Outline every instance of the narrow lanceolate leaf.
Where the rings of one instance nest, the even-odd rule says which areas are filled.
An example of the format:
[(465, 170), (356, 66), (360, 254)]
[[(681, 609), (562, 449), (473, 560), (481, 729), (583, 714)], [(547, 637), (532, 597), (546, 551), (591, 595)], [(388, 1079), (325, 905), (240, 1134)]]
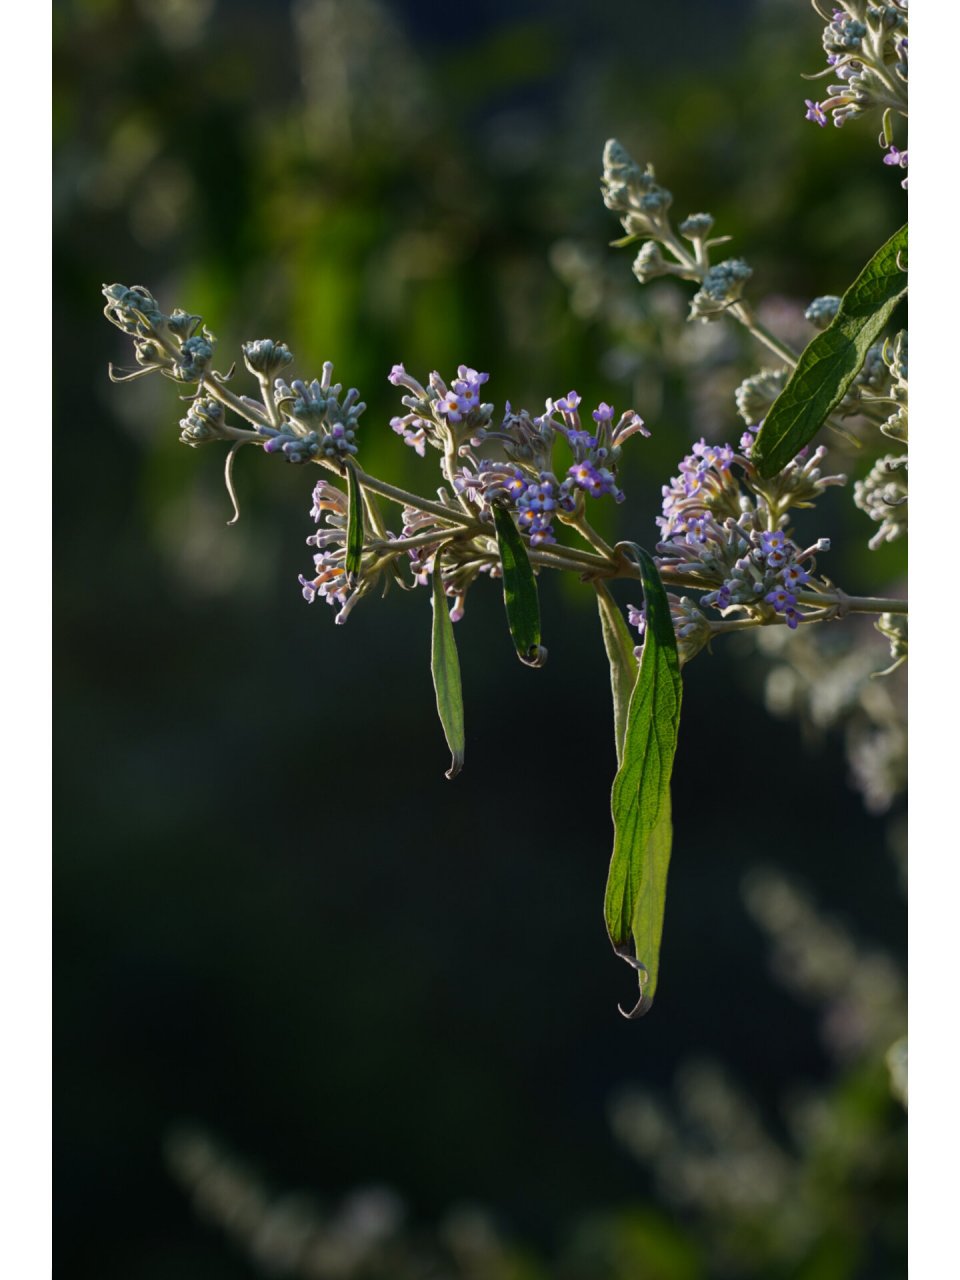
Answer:
[(357, 582), (361, 567), (364, 534), (362, 497), (355, 470), (348, 462), (346, 468), (348, 491), (347, 535), (345, 553), (345, 567), (348, 585), (353, 586)]
[(808, 344), (791, 376), (767, 414), (753, 447), (751, 459), (763, 476), (774, 476), (810, 441), (846, 393), (862, 367), (868, 348), (876, 341), (907, 288), (906, 262), (907, 228), (905, 224), (877, 251), (844, 295), (834, 321)]
[(454, 778), (463, 766), (465, 751), (464, 713), (460, 669), (453, 627), (443, 590), (441, 568), (438, 554), (434, 563), (432, 600), (433, 612), (431, 665), (439, 716), (452, 757), (451, 764), (445, 776), (449, 779)]
[(605, 896), (605, 920), (613, 949), (637, 970), (642, 995), (628, 1017), (637, 1017), (649, 1011), (657, 988), (666, 885), (672, 840), (670, 781), (678, 733), (682, 688), (674, 631), (667, 598), (654, 563), (647, 553), (636, 547), (641, 572), (647, 619), (642, 654), (627, 714), (621, 763), (613, 784), (611, 803), (614, 825), (614, 844)]
[(613, 703), (615, 739), (618, 767), (622, 762), (624, 737), (630, 700), (636, 679), (638, 663), (634, 653), (634, 642), (623, 616), (608, 588), (602, 581), (596, 581), (598, 606), (604, 643), (610, 666), (611, 684)]
[(548, 652), (541, 646), (540, 615), (536, 581), (521, 536), (508, 511), (504, 508), (494, 506), (493, 511), (502, 569), (504, 599), (509, 629), (520, 661), (534, 667), (543, 666)]

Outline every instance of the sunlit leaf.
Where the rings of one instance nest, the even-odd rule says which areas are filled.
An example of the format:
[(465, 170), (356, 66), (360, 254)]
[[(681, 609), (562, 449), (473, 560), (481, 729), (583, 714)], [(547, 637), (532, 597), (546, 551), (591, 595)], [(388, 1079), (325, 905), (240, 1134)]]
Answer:
[(907, 226), (900, 228), (874, 255), (844, 295), (832, 324), (808, 344), (788, 381), (770, 409), (753, 446), (751, 460), (765, 477), (777, 474), (809, 442), (842, 399), (862, 367), (869, 347), (877, 340), (907, 288), (906, 262)]
[(628, 1016), (640, 1016), (650, 1009), (658, 985), (659, 961), (667, 877), (672, 841), (670, 782), (678, 732), (682, 690), (676, 643), (667, 597), (652, 559), (639, 548), (634, 548), (641, 568), (646, 615), (643, 649), (626, 719), (621, 764), (613, 784), (611, 803), (614, 825), (614, 843), (605, 898), (605, 920), (614, 950), (637, 970), (641, 989), (640, 1001)]
[(504, 598), (509, 629), (520, 661), (534, 667), (543, 666), (548, 652), (541, 646), (540, 617), (537, 584), (521, 536), (508, 511), (504, 508), (494, 506), (493, 511), (498, 544), (502, 567)]
[(445, 776), (449, 779), (454, 778), (463, 766), (465, 751), (464, 712), (460, 669), (455, 637), (443, 589), (439, 553), (434, 562), (432, 600), (433, 612), (431, 666), (439, 716), (452, 757), (451, 764)]

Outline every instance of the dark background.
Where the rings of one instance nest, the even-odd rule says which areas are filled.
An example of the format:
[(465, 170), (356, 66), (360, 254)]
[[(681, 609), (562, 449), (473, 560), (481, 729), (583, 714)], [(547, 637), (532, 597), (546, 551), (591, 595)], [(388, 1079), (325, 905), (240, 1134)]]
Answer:
[[(99, 316), (101, 282), (146, 283), (164, 307), (201, 312), (220, 340), (218, 367), (227, 368), (247, 337), (285, 338), (308, 378), (327, 360), (368, 400), (360, 452), (366, 469), (429, 494), (437, 481), (386, 426), (398, 403), (385, 375), (398, 359), (419, 376), (464, 362), (490, 371), (489, 398), (532, 407), (569, 389), (642, 411), (655, 436), (631, 442), (623, 476), (629, 502), (604, 514), (606, 531), (652, 543), (660, 487), (697, 436), (739, 437), (731, 390), (763, 357), (728, 326), (703, 390), (677, 355), (684, 309), (648, 305), (597, 191), (603, 140), (618, 135), (674, 192), (676, 214), (707, 207), (754, 267), (753, 296), (778, 296), (791, 316), (817, 293), (840, 291), (904, 215), (903, 194), (879, 163), (871, 128), (821, 131), (803, 121), (804, 73), (820, 64), (817, 16), (803, 3), (688, 3), (682, 7), (608, 3), (357, 4), (149, 3), (60, 0), (55, 6), (57, 988), (57, 1272), (73, 1279), (239, 1278), (263, 1274), (219, 1226), (199, 1223), (164, 1162), (164, 1143), (175, 1126), (196, 1124), (279, 1188), (305, 1188), (328, 1206), (358, 1186), (384, 1182), (402, 1194), (413, 1228), (429, 1233), (455, 1204), (479, 1201), (534, 1257), (560, 1259), (584, 1217), (640, 1207), (697, 1245), (697, 1271), (624, 1265), (623, 1275), (896, 1276), (902, 1267), (902, 1113), (883, 1088), (871, 1092), (869, 1133), (896, 1153), (844, 1219), (845, 1243), (812, 1267), (714, 1259), (704, 1221), (670, 1201), (610, 1132), (608, 1104), (628, 1084), (668, 1097), (678, 1068), (696, 1057), (720, 1061), (773, 1133), (789, 1147), (781, 1101), (798, 1088), (833, 1094), (852, 1078), (823, 1044), (816, 1009), (770, 977), (767, 941), (743, 908), (743, 874), (770, 864), (786, 872), (857, 937), (902, 955), (902, 903), (887, 814), (868, 814), (850, 787), (839, 735), (809, 740), (762, 708), (762, 664), (751, 649), (721, 645), (689, 666), (675, 786), (675, 842), (657, 1008), (639, 1024), (619, 1018), (633, 981), (606, 944), (602, 916), (614, 758), (606, 667), (592, 603), (577, 583), (541, 582), (547, 667), (527, 671), (513, 657), (496, 585), (478, 584), (458, 629), (468, 730), (467, 768), (450, 784), (429, 674), (427, 594), (366, 599), (343, 629), (299, 598), (313, 474), (241, 452), (236, 469), (244, 516), (229, 530), (220, 451), (179, 447), (177, 387), (158, 378), (112, 387), (106, 363), (129, 361), (125, 340)], [(882, 593), (901, 568), (894, 548), (870, 555), (865, 518), (833, 491), (801, 528), (836, 539), (829, 572), (851, 592)], [(873, 1081), (878, 1058), (855, 1067)]]

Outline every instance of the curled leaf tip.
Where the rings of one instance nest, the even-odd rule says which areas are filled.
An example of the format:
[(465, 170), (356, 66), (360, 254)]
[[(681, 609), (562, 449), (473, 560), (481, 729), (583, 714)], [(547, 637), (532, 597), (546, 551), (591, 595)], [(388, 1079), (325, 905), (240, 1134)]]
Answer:
[(449, 780), (453, 780), (463, 768), (464, 759), (462, 754), (458, 755), (454, 755), (452, 759), (450, 768), (445, 773), (445, 777)]
[(543, 645), (535, 645), (528, 651), (526, 655), (521, 655), (521, 660), (524, 664), (533, 668), (540, 668), (544, 666), (548, 656), (548, 651)]
[(648, 968), (629, 950), (628, 946), (614, 946), (614, 953), (638, 973), (641, 994), (637, 1002), (632, 1009), (626, 1010), (618, 1003), (618, 1010), (625, 1019), (632, 1020), (643, 1016), (651, 1009), (653, 1002), (653, 997), (645, 994), (643, 988), (649, 977)]
[(642, 994), (636, 1005), (629, 1011), (624, 1009), (619, 1003), (617, 1007), (620, 1014), (627, 1020), (634, 1020), (646, 1015), (653, 1006), (653, 999)]

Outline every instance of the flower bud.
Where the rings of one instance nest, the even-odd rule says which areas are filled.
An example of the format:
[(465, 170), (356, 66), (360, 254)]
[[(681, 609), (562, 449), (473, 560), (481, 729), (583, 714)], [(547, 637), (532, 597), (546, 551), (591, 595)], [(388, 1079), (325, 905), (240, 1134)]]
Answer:
[(252, 374), (272, 378), (293, 361), (293, 354), (285, 344), (268, 339), (247, 341), (241, 345), (246, 367)]
[(634, 274), (640, 282), (644, 283), (669, 273), (670, 266), (663, 257), (659, 244), (654, 241), (648, 241), (643, 245), (634, 262), (632, 270)]
[(741, 417), (748, 426), (752, 426), (764, 418), (768, 410), (786, 383), (786, 371), (765, 369), (745, 379), (737, 389), (735, 396), (737, 409)]
[(752, 274), (752, 270), (743, 259), (728, 259), (710, 268), (704, 275), (700, 289), (691, 302), (690, 318), (713, 319), (739, 300), (745, 282)]
[(815, 298), (805, 310), (805, 318), (819, 330), (825, 330), (836, 316), (841, 300), (837, 295), (823, 295)]
[(714, 217), (708, 213), (696, 213), (689, 216), (680, 223), (678, 228), (681, 234), (691, 240), (702, 239), (708, 235), (714, 224)]

